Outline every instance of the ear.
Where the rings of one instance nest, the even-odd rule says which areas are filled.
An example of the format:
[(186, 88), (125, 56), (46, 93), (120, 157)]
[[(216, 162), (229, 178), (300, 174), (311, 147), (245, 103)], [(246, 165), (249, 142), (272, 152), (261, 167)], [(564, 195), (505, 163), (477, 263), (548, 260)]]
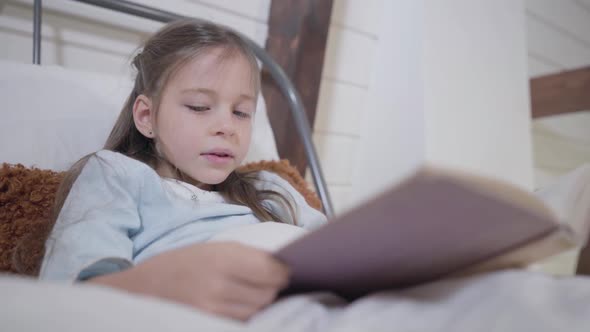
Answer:
[(155, 136), (154, 131), (154, 116), (153, 112), (151, 99), (145, 95), (141, 94), (136, 99), (133, 106), (133, 114), (134, 122), (136, 127), (145, 137), (152, 138)]

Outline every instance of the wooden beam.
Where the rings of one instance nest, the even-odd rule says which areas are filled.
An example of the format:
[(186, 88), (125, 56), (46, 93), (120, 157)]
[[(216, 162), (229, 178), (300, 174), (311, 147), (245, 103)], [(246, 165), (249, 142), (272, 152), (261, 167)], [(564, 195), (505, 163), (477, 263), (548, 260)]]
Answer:
[[(590, 276), (590, 245), (585, 245), (587, 246), (586, 247), (582, 249), (579, 256), (578, 261), (576, 272), (577, 275), (586, 275)], [(590, 240), (589, 243), (590, 244)]]
[[(330, 21), (332, 5), (332, 0), (272, 0), (269, 18), (269, 28), (266, 49), (269, 53), (283, 68), (294, 84), (302, 98), (310, 124), (313, 128), (320, 85), (325, 51)], [(288, 104), (270, 77), (263, 70), (262, 81), (262, 91), (266, 101), (269, 118), (274, 132), (280, 157), (288, 159), (303, 175), (307, 166), (307, 162), (303, 146), (299, 138), (291, 116), (288, 110)]]
[(534, 118), (584, 110), (590, 110), (590, 67), (586, 67), (581, 69), (563, 72), (531, 79), (530, 83), (532, 110), (532, 117)]

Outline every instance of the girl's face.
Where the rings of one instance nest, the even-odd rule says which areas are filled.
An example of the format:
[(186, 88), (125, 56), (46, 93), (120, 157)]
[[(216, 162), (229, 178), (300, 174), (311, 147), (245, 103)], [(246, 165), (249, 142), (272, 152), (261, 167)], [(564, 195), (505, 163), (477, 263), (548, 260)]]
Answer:
[[(171, 77), (163, 92), (157, 114), (150, 113), (150, 122), (158, 151), (164, 155), (171, 164), (190, 177), (193, 183), (203, 189), (209, 189), (211, 185), (223, 182), (240, 164), (246, 155), (250, 144), (257, 93), (253, 78), (252, 66), (245, 57), (239, 54), (224, 58), (220, 57), (224, 51), (221, 47), (206, 51), (186, 64)], [(156, 170), (161, 176), (175, 177), (176, 172), (168, 165), (162, 165)]]

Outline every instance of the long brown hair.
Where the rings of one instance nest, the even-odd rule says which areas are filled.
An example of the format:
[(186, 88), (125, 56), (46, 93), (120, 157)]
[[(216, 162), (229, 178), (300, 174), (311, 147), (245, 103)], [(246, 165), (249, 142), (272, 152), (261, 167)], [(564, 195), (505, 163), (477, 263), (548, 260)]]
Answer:
[[(161, 95), (169, 79), (185, 64), (207, 50), (215, 47), (223, 49), (223, 57), (229, 58), (236, 55), (244, 56), (252, 66), (253, 82), (258, 93), (260, 86), (260, 77), (258, 64), (255, 56), (245, 41), (231, 29), (211, 23), (187, 19), (173, 22), (165, 26), (148, 39), (140, 52), (133, 58), (132, 65), (137, 72), (133, 89), (128, 97), (116, 122), (105, 144), (104, 149), (118, 152), (145, 163), (155, 169), (162, 163), (170, 163), (156, 149), (154, 140), (145, 136), (138, 131), (134, 123), (132, 110), (136, 98), (142, 94), (151, 97), (156, 113), (160, 101)], [(278, 192), (270, 190), (257, 190), (254, 184), (258, 179), (258, 172), (247, 172), (233, 171), (225, 181), (215, 186), (222, 196), (229, 202), (248, 206), (260, 221), (273, 221), (296, 224), (296, 218), (291, 201)], [(68, 170), (57, 192), (51, 221), (55, 222), (71, 188), (86, 163), (95, 153), (82, 158)], [(280, 204), (290, 216), (290, 220), (284, 220), (282, 216), (267, 205), (261, 204), (265, 200), (271, 200)], [(187, 177), (172, 165), (181, 180)]]

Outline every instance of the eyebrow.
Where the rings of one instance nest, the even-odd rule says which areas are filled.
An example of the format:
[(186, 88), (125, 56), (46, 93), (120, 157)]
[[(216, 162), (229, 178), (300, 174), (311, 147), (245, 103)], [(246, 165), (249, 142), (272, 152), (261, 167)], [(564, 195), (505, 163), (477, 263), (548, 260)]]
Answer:
[[(189, 92), (196, 93), (202, 93), (207, 95), (216, 96), (217, 96), (217, 92), (215, 90), (204, 88), (189, 88), (181, 90), (181, 93), (191, 93)], [(257, 99), (253, 96), (248, 94), (240, 94), (239, 98), (247, 100), (251, 100), (253, 101)]]

